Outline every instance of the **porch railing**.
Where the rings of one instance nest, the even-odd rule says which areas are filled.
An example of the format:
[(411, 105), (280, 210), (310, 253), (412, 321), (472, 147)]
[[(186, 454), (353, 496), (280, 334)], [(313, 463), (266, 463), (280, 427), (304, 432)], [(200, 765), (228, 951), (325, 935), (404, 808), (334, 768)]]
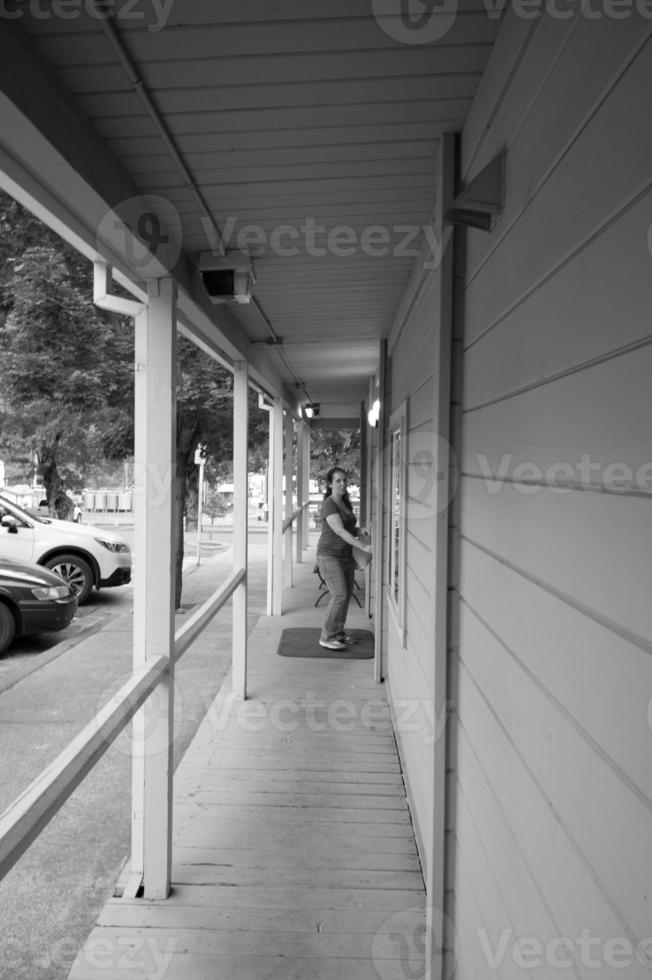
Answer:
[[(134, 672), (130, 679), (107, 703), (58, 756), (0, 816), (0, 880), (4, 877), (56, 814), (155, 690), (169, 671), (170, 662), (166, 656), (154, 657), (142, 668)], [(244, 567), (236, 570), (175, 634), (172, 662), (176, 663), (213, 618), (225, 605), (238, 587), (246, 579), (247, 571)]]
[(284, 534), (293, 524), (297, 519), (309, 505), (309, 501), (305, 501), (303, 504), (296, 508), (290, 516), (283, 521), (282, 528)]
[[(295, 522), (297, 527), (296, 542), (296, 562), (301, 564), (303, 556), (303, 551), (307, 543), (304, 539), (303, 524), (302, 516), (305, 510), (309, 507), (310, 502), (309, 499), (298, 506), (294, 510), (282, 523), (281, 527), (284, 544), (283, 550), (284, 556), (284, 576), (286, 585), (292, 586), (292, 564), (293, 530)], [(289, 540), (286, 547), (285, 538), (286, 534), (289, 534)]]

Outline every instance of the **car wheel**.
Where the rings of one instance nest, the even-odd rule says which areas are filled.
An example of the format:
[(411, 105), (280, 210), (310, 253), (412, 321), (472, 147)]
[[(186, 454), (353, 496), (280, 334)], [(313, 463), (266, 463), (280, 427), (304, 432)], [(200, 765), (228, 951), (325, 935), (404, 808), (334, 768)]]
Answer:
[(63, 554), (52, 558), (45, 562), (45, 566), (60, 576), (68, 585), (80, 604), (86, 601), (89, 596), (93, 586), (93, 575), (90, 567), (85, 560), (75, 555)]
[(14, 638), (16, 630), (16, 623), (12, 612), (5, 603), (0, 603), (0, 656), (9, 647)]

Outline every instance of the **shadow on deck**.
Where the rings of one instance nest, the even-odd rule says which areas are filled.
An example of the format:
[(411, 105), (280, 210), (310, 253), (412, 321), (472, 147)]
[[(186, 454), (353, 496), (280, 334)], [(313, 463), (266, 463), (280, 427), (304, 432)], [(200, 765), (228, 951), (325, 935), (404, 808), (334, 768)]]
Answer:
[[(326, 603), (314, 608), (318, 585), (309, 551), (304, 563), (294, 569), (294, 588), (285, 591), (283, 617), (260, 617), (249, 639), (249, 700), (237, 703), (225, 687), (209, 710), (175, 775), (172, 893), (167, 901), (114, 898), (108, 902), (73, 967), (69, 980), (116, 977), (120, 980), (216, 980), (294, 980), (402, 980), (423, 974), (422, 938), (425, 920), (425, 893), (384, 687), (373, 682), (373, 660), (283, 658), (276, 655), (281, 631), (292, 626), (320, 626)], [(371, 622), (363, 609), (352, 603), (348, 626), (369, 629)]]

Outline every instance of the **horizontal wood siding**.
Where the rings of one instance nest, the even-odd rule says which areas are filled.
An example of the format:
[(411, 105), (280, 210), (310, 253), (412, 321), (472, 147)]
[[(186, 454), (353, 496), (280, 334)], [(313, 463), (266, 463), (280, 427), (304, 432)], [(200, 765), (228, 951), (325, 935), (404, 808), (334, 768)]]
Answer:
[[(461, 492), (461, 599), (455, 778), (448, 909), (456, 925), (456, 977), (557, 976), (554, 959), (573, 955), (575, 977), (650, 976), (635, 947), (650, 935), (649, 856), (652, 852), (652, 768), (651, 764), (652, 618), (650, 560), (652, 553), (652, 237), (652, 129), (649, 124), (649, 94), (652, 81), (652, 24), (641, 17), (520, 20), (509, 12), (463, 134), (463, 180), (472, 178), (502, 147), (506, 152), (505, 212), (491, 234), (469, 231), (465, 294), (464, 413)], [(526, 970), (515, 962), (516, 942), (525, 936), (541, 949), (541, 968)], [(628, 969), (614, 963), (610, 942), (630, 953)], [(578, 939), (593, 936), (591, 970)], [(570, 946), (554, 947), (559, 937), (569, 937)]]

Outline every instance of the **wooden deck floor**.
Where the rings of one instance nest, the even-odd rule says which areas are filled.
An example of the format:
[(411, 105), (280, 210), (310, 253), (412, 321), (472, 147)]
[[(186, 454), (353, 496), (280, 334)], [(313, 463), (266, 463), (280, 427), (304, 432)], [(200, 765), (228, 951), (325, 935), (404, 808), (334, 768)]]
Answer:
[[(295, 587), (286, 593), (287, 613), (279, 618), (261, 617), (250, 639), (250, 700), (239, 704), (224, 690), (213, 705), (175, 775), (173, 892), (167, 902), (111, 899), (70, 973), (70, 980), (116, 977), (120, 980), (260, 980), (398, 980), (421, 975), (416, 951), (425, 920), (425, 894), (397, 753), (382, 686), (373, 683), (372, 661), (281, 658), (276, 653), (281, 630), (290, 626), (320, 625), (325, 606), (314, 609), (315, 583), (310, 560), (295, 570)], [(370, 620), (354, 605), (349, 618), (350, 627), (369, 628)]]

